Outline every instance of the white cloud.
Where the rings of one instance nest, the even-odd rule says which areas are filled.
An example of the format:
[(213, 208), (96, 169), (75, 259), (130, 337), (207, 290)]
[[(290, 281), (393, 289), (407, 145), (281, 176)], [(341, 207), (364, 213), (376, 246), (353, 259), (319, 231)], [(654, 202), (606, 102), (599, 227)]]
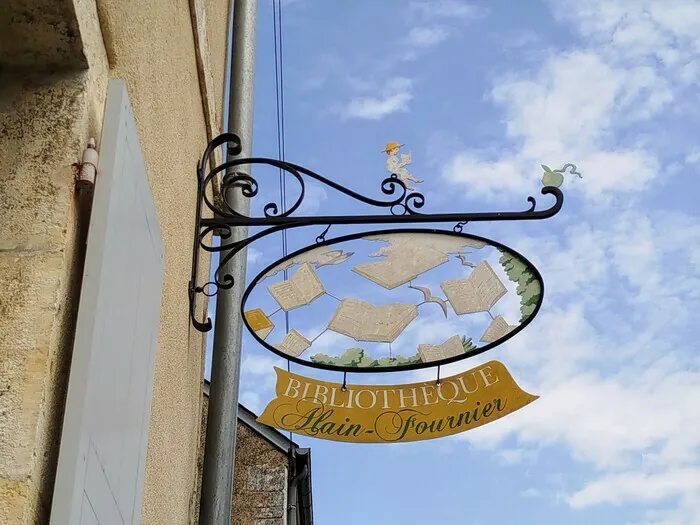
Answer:
[(249, 264), (254, 264), (256, 263), (262, 258), (263, 254), (258, 250), (252, 247), (248, 247), (247, 250), (247, 260)]
[(307, 215), (313, 215), (317, 213), (323, 203), (327, 200), (328, 196), (326, 190), (318, 184), (306, 182), (304, 199), (294, 215), (296, 216)]
[[(327, 329), (325, 325), (321, 325), (309, 328), (305, 332), (311, 340), (318, 336), (318, 338), (314, 339), (312, 348), (309, 352), (309, 356), (320, 353), (335, 356), (341, 355), (346, 349), (358, 346), (358, 343), (348, 337)], [(317, 335), (322, 333), (322, 335)]]
[[(444, 175), (471, 196), (493, 198), (514, 193), (523, 197), (539, 186), (542, 162), (554, 168), (575, 161), (585, 178), (566, 181), (566, 192), (591, 198), (577, 209), (578, 216), (558, 216), (557, 235), (533, 237), (518, 235), (513, 247), (531, 259), (541, 271), (547, 284), (542, 312), (525, 331), (494, 351), (464, 363), (442, 367), (443, 377), (494, 358), (503, 360), (523, 390), (542, 396), (528, 407), (496, 422), (454, 437), (452, 443), (465, 441), (479, 450), (491, 450), (497, 463), (516, 465), (547, 455), (550, 446), (588, 468), (573, 476), (566, 472), (557, 484), (563, 503), (576, 510), (602, 505), (633, 505), (645, 515), (634, 525), (697, 525), (700, 514), (700, 422), (696, 405), (700, 395), (700, 364), (694, 331), (700, 306), (700, 219), (669, 211), (651, 213), (629, 210), (629, 200), (611, 200), (619, 194), (645, 199), (652, 185), (656, 190), (672, 170), (664, 144), (692, 141), (692, 132), (667, 127), (667, 117), (684, 113), (684, 100), (696, 101), (700, 67), (700, 3), (688, 0), (552, 0), (557, 20), (580, 35), (578, 47), (548, 53), (538, 67), (498, 76), (488, 96), (504, 116), (503, 146), (474, 149), (453, 145), (444, 159)], [(469, 18), (465, 2), (413, 2), (408, 10), (422, 21), (420, 28), (455, 28), (447, 12), (456, 20)], [(410, 97), (398, 105), (385, 90), (353, 109), (365, 118), (407, 110)], [(422, 325), (417, 321), (413, 327), (428, 338), (453, 329), (437, 323)], [(523, 491), (521, 497), (549, 496), (552, 491), (546, 479)], [(698, 164), (700, 155), (695, 145), (677, 153), (677, 163)], [(414, 373), (416, 380), (434, 378), (435, 370)], [(437, 44), (439, 37), (424, 34), (423, 42)], [(413, 347), (414, 333), (406, 332), (407, 347)]]
[(629, 211), (601, 224), (585, 223), (570, 227), (559, 240), (553, 237), (520, 237), (513, 247), (531, 258), (546, 279), (546, 297), (543, 310), (532, 325), (497, 351), (524, 390), (541, 396), (536, 402), (504, 419), (457, 436), (477, 447), (492, 450), (502, 462), (514, 463), (539, 453), (548, 446), (564, 445), (574, 460), (593, 465), (598, 473), (576, 490), (566, 490), (564, 501), (575, 509), (602, 504), (672, 505), (672, 511), (649, 510), (646, 525), (693, 525), (700, 510), (700, 423), (695, 403), (700, 396), (700, 360), (689, 332), (700, 306), (700, 268), (692, 264), (700, 241), (700, 219), (662, 211), (651, 216)]
[[(398, 76), (392, 72), (397, 70), (397, 65), (410, 61), (414, 61), (429, 50), (456, 34), (455, 28), (458, 24), (462, 25), (484, 16), (486, 12), (483, 8), (458, 0), (431, 0), (429, 1), (414, 1), (408, 4), (406, 12), (408, 21), (411, 26), (407, 34), (390, 45), (379, 60), (369, 67), (364, 65), (361, 73), (353, 75), (347, 72), (347, 63), (335, 57), (323, 56), (320, 60), (320, 70), (316, 70), (309, 75), (305, 83), (306, 89), (313, 89), (324, 85), (332, 71), (334, 76), (342, 79), (344, 84), (355, 93), (363, 93), (340, 107), (336, 106), (332, 111), (345, 119), (379, 120), (394, 113), (409, 111), (409, 103), (413, 98), (413, 83), (410, 79)], [(373, 95), (366, 95), (373, 90), (379, 92)]]
[(521, 492), (521, 497), (531, 499), (539, 498), (543, 495), (541, 491), (537, 488), (531, 487)]
[[(273, 397), (276, 378), (274, 371), (274, 367), (286, 369), (287, 365), (287, 361), (265, 350), (261, 349), (261, 354), (251, 353), (244, 355), (241, 364), (241, 402), (253, 411), (257, 410), (255, 406), (256, 401), (255, 394), (261, 399), (269, 399)], [(244, 338), (244, 347), (248, 347)], [(258, 407), (260, 402), (258, 399)]]
[(526, 448), (517, 448), (513, 449), (505, 449), (499, 452), (499, 457), (504, 464), (511, 465), (515, 465), (533, 461), (536, 456), (536, 452), (534, 450)]
[(675, 468), (662, 473), (649, 474), (642, 472), (633, 472), (607, 476), (587, 485), (586, 487), (567, 498), (568, 503), (575, 508), (582, 508), (602, 503), (621, 504), (631, 501), (658, 502), (690, 493), (700, 497), (700, 468)]
[(408, 11), (410, 15), (417, 16), (424, 20), (430, 20), (439, 18), (458, 19), (464, 19), (471, 20), (482, 17), (485, 13), (484, 8), (459, 0), (425, 0), (421, 1), (412, 1), (409, 5)]
[(528, 179), (524, 174), (521, 167), (511, 159), (486, 162), (481, 158), (478, 152), (470, 151), (465, 151), (454, 156), (448, 161), (443, 170), (444, 175), (452, 182), (459, 185), (463, 185), (483, 196), (494, 196), (505, 189), (515, 192), (523, 192), (528, 190)]
[(247, 408), (256, 414), (258, 414), (262, 411), (263, 407), (261, 396), (257, 393), (253, 391), (247, 390), (241, 393), (240, 397), (239, 402)]
[(272, 375), (271, 372), (275, 366), (281, 368), (285, 366), (286, 361), (276, 356), (271, 354), (264, 356), (252, 355), (248, 355), (243, 358), (241, 366), (242, 371), (245, 375), (254, 376), (263, 376)]
[(404, 44), (412, 48), (426, 48), (434, 46), (445, 41), (449, 37), (450, 33), (447, 29), (437, 26), (432, 27), (415, 27), (410, 31), (405, 39)]
[(636, 135), (634, 127), (664, 113), (682, 111), (678, 105), (679, 95), (700, 80), (700, 4), (687, 0), (629, 2), (625, 0), (564, 0), (551, 3), (557, 20), (573, 28), (585, 39), (585, 46), (552, 54), (539, 70), (513, 72), (496, 80), (490, 95), (494, 103), (503, 110), (506, 118), (506, 137), (514, 146), (496, 151), (466, 150), (457, 152), (445, 163), (444, 176), (470, 193), (491, 198), (523, 190), (523, 185), (537, 185), (539, 163), (558, 165), (574, 161), (585, 173), (584, 183), (577, 185), (585, 195), (598, 199), (614, 192), (640, 192), (662, 173), (659, 160), (663, 152), (655, 149), (654, 133), (669, 133), (664, 129)]
[(389, 63), (414, 60), (420, 56), (420, 52), (433, 47), (445, 41), (456, 33), (455, 29), (458, 24), (473, 21), (484, 16), (486, 11), (481, 8), (464, 2), (453, 0), (431, 0), (430, 2), (422, 1), (411, 2), (408, 9), (409, 19), (420, 24), (412, 28), (407, 35), (400, 43), (402, 50), (397, 56), (387, 58)]
[(700, 163), (700, 149), (694, 149), (694, 150), (687, 154), (685, 158), (685, 162), (688, 164), (695, 164)]
[(387, 116), (397, 112), (407, 112), (409, 109), (408, 104), (413, 97), (412, 89), (413, 85), (412, 81), (406, 78), (398, 77), (386, 82), (377, 96), (363, 97), (357, 97), (352, 99), (340, 112), (343, 117), (349, 119), (353, 118), (371, 120), (379, 120)]
[(475, 150), (459, 152), (445, 163), (443, 174), (451, 182), (463, 186), (468, 193), (494, 198), (504, 193), (522, 193), (526, 187), (536, 187), (542, 173), (539, 167), (541, 163), (559, 167), (568, 162), (574, 162), (585, 172), (583, 182), (577, 185), (588, 195), (596, 198), (610, 191), (642, 191), (659, 172), (658, 161), (653, 153), (633, 143), (621, 143), (614, 132), (622, 124), (647, 119), (656, 114), (672, 100), (672, 94), (666, 81), (655, 76), (653, 71), (645, 67), (623, 70), (610, 66), (595, 51), (565, 53), (550, 58), (536, 74), (514, 75), (501, 80), (491, 93), (492, 100), (505, 110), (507, 117), (506, 136), (516, 147), (489, 152)]
[(691, 0), (667, 0), (660, 2), (653, 0), (642, 0), (632, 3), (622, 0), (565, 0), (551, 3), (555, 15), (565, 23), (572, 23), (576, 30), (588, 40), (600, 45), (601, 52), (614, 59), (621, 60), (652, 58), (659, 60), (660, 66), (669, 68), (680, 75), (688, 65), (696, 62), (700, 53), (700, 4)]

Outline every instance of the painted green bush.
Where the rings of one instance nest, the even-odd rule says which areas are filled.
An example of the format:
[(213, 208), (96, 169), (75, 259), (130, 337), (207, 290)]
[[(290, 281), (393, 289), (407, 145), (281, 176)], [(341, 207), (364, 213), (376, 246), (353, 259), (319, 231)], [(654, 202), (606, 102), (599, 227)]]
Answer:
[(405, 365), (409, 365), (421, 363), (421, 360), (418, 354), (410, 357), (406, 357), (398, 355), (391, 357), (384, 357), (376, 359), (366, 354), (363, 349), (357, 348), (350, 348), (339, 356), (331, 356), (324, 354), (317, 354), (310, 357), (310, 360), (315, 363), (339, 366), (352, 367), (387, 367)]
[(465, 353), (475, 349), (477, 348), (475, 344), (474, 345), (471, 338), (467, 338), (464, 334), (461, 338), (462, 345), (464, 349)]
[[(419, 364), (422, 363), (419, 353), (409, 357), (398, 355), (390, 357), (386, 356), (378, 359), (372, 357), (365, 353), (363, 349), (359, 348), (350, 348), (339, 356), (331, 356), (324, 354), (317, 354), (310, 357), (311, 362), (322, 364), (349, 367), (388, 367)], [(465, 336), (461, 336), (462, 345), (464, 348), (465, 353), (477, 348), (473, 343), (471, 338)]]
[(510, 280), (517, 283), (517, 287), (516, 291), (520, 298), (521, 323), (525, 321), (531, 316), (535, 309), (542, 291), (540, 282), (536, 277), (529, 266), (513, 254), (504, 250), (500, 250), (502, 254), (499, 261)]

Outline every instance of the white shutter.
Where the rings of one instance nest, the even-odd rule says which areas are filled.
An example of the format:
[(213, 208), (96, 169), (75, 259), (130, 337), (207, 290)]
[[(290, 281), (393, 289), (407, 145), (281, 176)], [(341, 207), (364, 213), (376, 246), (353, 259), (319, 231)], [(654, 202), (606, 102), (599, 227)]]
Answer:
[(163, 279), (163, 245), (135, 125), (124, 82), (111, 79), (108, 88), (99, 152), (100, 156), (89, 229), (85, 264), (50, 523), (54, 525), (137, 525), (140, 521), (144, 472)]

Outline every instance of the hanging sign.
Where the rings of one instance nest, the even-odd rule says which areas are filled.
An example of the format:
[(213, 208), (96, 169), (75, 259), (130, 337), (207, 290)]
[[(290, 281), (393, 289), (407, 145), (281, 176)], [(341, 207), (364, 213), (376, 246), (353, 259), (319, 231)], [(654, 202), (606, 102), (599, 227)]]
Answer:
[[(428, 229), (399, 229), (353, 234), (304, 248), (269, 266), (252, 280), (243, 298), (244, 323), (258, 343), (286, 359), (308, 366), (338, 371), (363, 372), (402, 371), (443, 365), (474, 356), (502, 344), (526, 327), (536, 315), (542, 302), (544, 286), (540, 273), (528, 260), (510, 248), (495, 241), (471, 235)], [(426, 326), (443, 324), (446, 329), (426, 330)]]
[(504, 365), (497, 361), (491, 361), (451, 377), (419, 383), (400, 385), (346, 385), (316, 380), (275, 368), (277, 376), (276, 395), (258, 418), (259, 422), (287, 431), (312, 437), (337, 441), (367, 443), (384, 443), (418, 441), (453, 435), (492, 422), (525, 406), (539, 397), (521, 390)]

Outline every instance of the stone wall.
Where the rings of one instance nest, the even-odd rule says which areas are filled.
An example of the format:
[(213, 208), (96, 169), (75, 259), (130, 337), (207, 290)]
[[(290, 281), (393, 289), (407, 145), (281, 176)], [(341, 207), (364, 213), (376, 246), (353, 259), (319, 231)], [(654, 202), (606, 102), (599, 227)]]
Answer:
[(237, 433), (237, 448), (232, 517), (232, 525), (286, 525), (286, 518), (288, 475), (288, 456), (274, 449), (264, 440), (241, 423)]
[[(165, 247), (165, 271), (142, 514), (142, 524), (187, 524), (196, 497), (196, 468), (202, 395), (203, 337), (189, 325), (187, 289), (190, 273), (196, 182), (194, 169), (210, 137), (220, 132), (222, 83), (227, 35), (225, 31), (229, 0), (8, 0), (0, 11), (0, 290), (0, 442), (0, 521), (3, 525), (48, 524), (82, 271), (85, 235), (90, 203), (76, 196), (71, 164), (78, 161), (89, 136), (99, 140), (108, 78), (125, 79), (136, 122)], [(202, 76), (211, 77), (208, 90)]]
[(89, 204), (75, 197), (73, 190), (74, 178), (71, 166), (89, 135), (97, 132), (99, 125), (91, 116), (87, 99), (88, 87), (93, 80), (90, 74), (83, 72), (53, 77), (4, 74), (0, 86), (0, 271), (0, 439), (0, 524), (48, 523), (58, 451), (82, 269), (86, 226), (89, 216)]
[[(236, 457), (232, 514), (231, 525), (287, 525), (288, 456), (273, 446), (266, 440), (239, 421), (237, 432)], [(202, 443), (206, 430), (206, 415), (208, 398), (204, 396), (204, 407), (202, 421)], [(204, 446), (200, 450), (198, 465), (199, 477), (198, 484), (200, 488), (204, 454)], [(193, 525), (198, 522), (192, 521)]]

